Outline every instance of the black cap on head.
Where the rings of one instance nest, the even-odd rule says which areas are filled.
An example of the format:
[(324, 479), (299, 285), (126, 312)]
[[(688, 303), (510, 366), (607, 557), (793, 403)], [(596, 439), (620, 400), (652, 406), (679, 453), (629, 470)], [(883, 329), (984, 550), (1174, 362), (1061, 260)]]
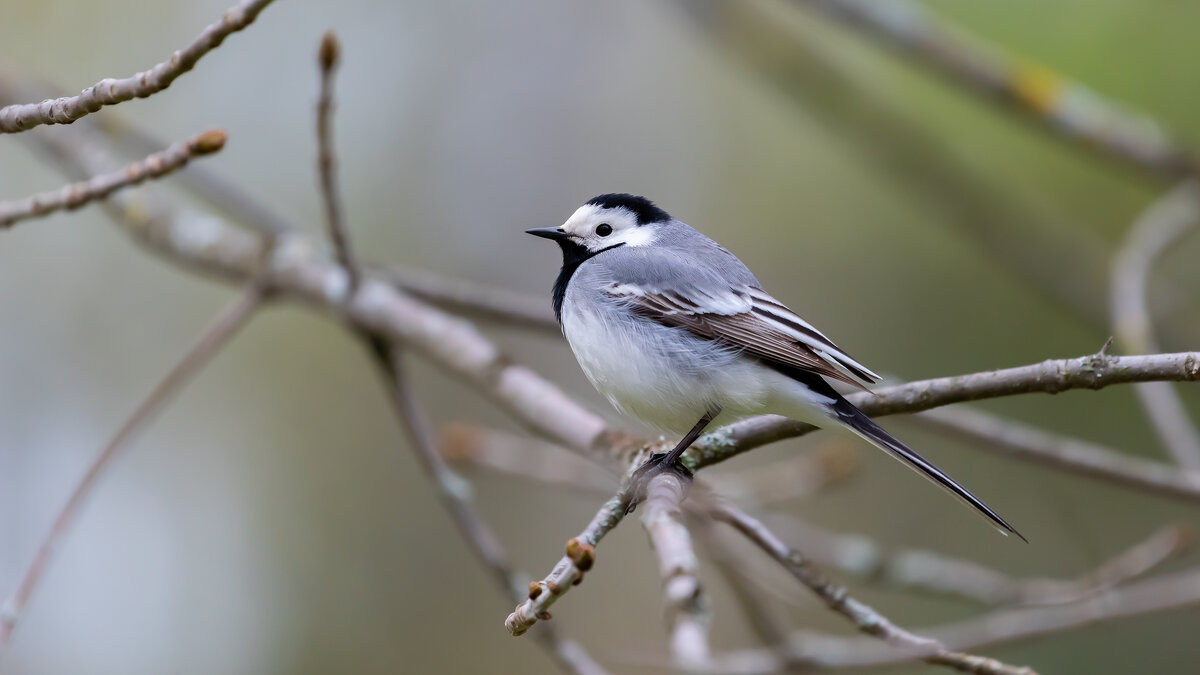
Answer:
[(597, 196), (588, 201), (587, 204), (608, 208), (624, 208), (635, 214), (639, 225), (670, 221), (672, 217), (647, 198), (626, 193), (610, 193)]

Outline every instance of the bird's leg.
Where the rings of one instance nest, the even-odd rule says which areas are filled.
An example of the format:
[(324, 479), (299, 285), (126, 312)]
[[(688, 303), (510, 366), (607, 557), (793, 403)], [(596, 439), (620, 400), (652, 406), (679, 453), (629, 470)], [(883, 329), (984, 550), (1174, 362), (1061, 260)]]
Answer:
[(626, 507), (625, 514), (631, 513), (645, 497), (647, 485), (651, 479), (665, 471), (671, 472), (690, 485), (694, 474), (680, 462), (680, 457), (697, 439), (720, 411), (708, 411), (686, 434), (669, 453), (655, 453), (633, 473), (622, 495)]

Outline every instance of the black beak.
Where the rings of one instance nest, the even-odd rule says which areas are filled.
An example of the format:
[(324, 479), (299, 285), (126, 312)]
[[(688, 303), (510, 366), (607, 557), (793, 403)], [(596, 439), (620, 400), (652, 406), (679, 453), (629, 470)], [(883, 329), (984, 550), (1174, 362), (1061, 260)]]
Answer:
[(570, 235), (559, 228), (548, 227), (546, 228), (535, 228), (524, 231), (528, 234), (557, 241), (567, 239)]

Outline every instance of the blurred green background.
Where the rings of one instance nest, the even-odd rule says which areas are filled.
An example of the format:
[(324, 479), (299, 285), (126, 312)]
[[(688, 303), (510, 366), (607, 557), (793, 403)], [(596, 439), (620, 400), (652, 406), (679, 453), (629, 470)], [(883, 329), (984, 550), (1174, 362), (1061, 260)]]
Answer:
[[(345, 46), (335, 119), (347, 213), (358, 249), (375, 261), (405, 263), (549, 298), (558, 253), (520, 231), (559, 223), (593, 194), (618, 190), (644, 194), (740, 255), (768, 288), (872, 368), (908, 380), (1094, 353), (1112, 331), (1100, 320), (1069, 310), (1013, 259), (1030, 258), (1100, 312), (1107, 306), (1107, 260), (1134, 216), (1168, 184), (1077, 150), (950, 87), (846, 29), (789, 8), (771, 10), (806, 49), (752, 54), (721, 2), (278, 1), (163, 94), (106, 111), (173, 141), (215, 126), (229, 131), (229, 147), (206, 163), (316, 233), (321, 224), (314, 169), (315, 50), (322, 31), (333, 27)], [(501, 623), (512, 605), (470, 557), (405, 446), (363, 349), (329, 319), (283, 305), (266, 311), (142, 434), (105, 478), (43, 580), (0, 663), (2, 673), (280, 673), (555, 672), (532, 640), (510, 638)], [(135, 247), (94, 208), (17, 226), (0, 244), (0, 594), (13, 588), (59, 506), (94, 454), (228, 297), (230, 289), (165, 264)], [(824, 526), (979, 560), (1023, 577), (1079, 575), (1164, 523), (1200, 521), (1194, 508), (993, 456), (894, 419), (886, 425), (979, 494), (1029, 536), (1030, 546), (998, 537), (952, 501), (891, 461), (863, 447), (863, 471), (835, 489), (781, 509)], [(1200, 3), (1115, 1), (1044, 2), (927, 3), (988, 41), (1055, 68), (1152, 115), (1190, 147), (1200, 147), (1200, 74), (1195, 63)], [(65, 93), (147, 68), (186, 43), (226, 8), (226, 0), (171, 3), (128, 0), (6, 0), (0, 28), (0, 69), (58, 82)], [(555, 609), (555, 622), (616, 672), (644, 672), (634, 663), (665, 658), (657, 571), (639, 526), (628, 522), (603, 543), (596, 571)], [(983, 652), (1048, 673), (1195, 673), (1197, 616), (1191, 611), (1115, 623)], [(542, 576), (592, 514), (599, 499), (476, 473), (477, 501), (520, 569)], [(1164, 457), (1129, 388), (994, 401), (988, 409), (1157, 460)], [(619, 419), (589, 387), (562, 340), (487, 326), (499, 344), (604, 416)], [(1193, 299), (1160, 316), (1165, 350), (1196, 349), (1200, 239), (1194, 237), (1164, 261), (1165, 276)], [(854, 592), (908, 628), (949, 621), (981, 611), (968, 603), (898, 592), (849, 579)], [(435, 419), (512, 426), (484, 399), (423, 365), (416, 384)], [(0, 199), (56, 187), (63, 180), (16, 136), (0, 137)], [(781, 575), (769, 576), (792, 626), (844, 632), (846, 627)], [(714, 647), (751, 646), (754, 638), (714, 574)], [(757, 451), (715, 471), (731, 471), (813, 447), (817, 436)], [(1179, 388), (1194, 412), (1200, 399), (1195, 386)]]

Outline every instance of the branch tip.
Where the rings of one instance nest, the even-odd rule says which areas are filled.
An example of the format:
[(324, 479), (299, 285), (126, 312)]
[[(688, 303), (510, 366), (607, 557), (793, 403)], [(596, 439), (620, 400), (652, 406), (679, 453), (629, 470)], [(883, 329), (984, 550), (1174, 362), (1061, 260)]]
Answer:
[(203, 133), (196, 137), (191, 143), (191, 150), (193, 155), (198, 156), (210, 154), (220, 151), (226, 143), (227, 139), (227, 134), (222, 130), (214, 129)]
[(329, 71), (336, 67), (340, 59), (340, 54), (341, 50), (340, 43), (336, 36), (332, 30), (327, 30), (324, 34), (321, 40), (318, 52), (318, 62), (322, 70)]

